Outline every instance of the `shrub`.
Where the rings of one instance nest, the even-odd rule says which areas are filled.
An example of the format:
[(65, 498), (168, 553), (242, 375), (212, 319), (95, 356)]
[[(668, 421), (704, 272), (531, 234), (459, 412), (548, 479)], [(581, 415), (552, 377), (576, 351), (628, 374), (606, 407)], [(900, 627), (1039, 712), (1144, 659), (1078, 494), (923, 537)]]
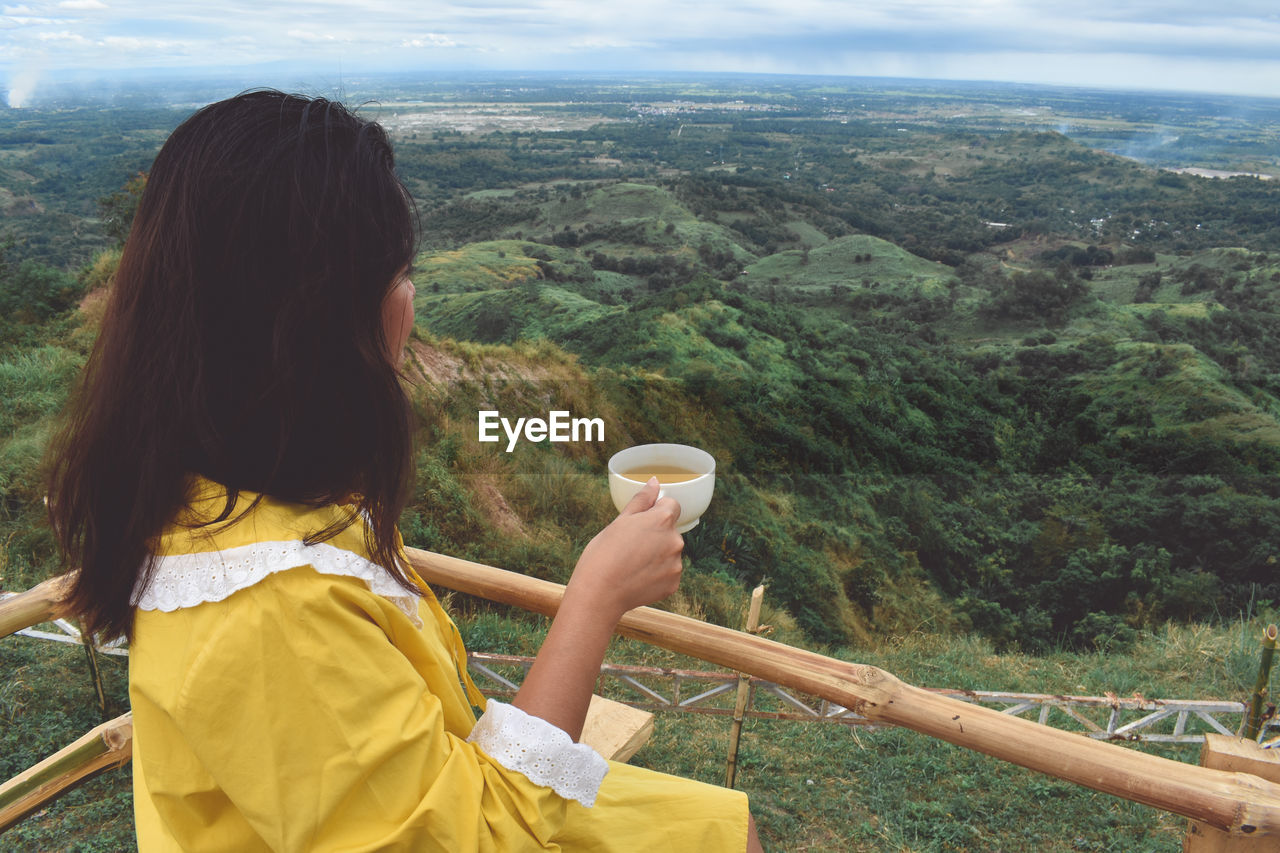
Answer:
[(81, 288), (74, 278), (62, 272), (32, 260), (26, 260), (15, 270), (8, 270), (0, 267), (0, 317), (10, 318), (25, 323), (35, 323), (42, 322), (72, 307), (81, 295)]
[(1137, 640), (1137, 632), (1120, 617), (1112, 614), (1097, 612), (1090, 612), (1072, 627), (1070, 637), (1072, 644), (1077, 647), (1086, 649), (1090, 648), (1103, 653), (1126, 653), (1133, 648)]

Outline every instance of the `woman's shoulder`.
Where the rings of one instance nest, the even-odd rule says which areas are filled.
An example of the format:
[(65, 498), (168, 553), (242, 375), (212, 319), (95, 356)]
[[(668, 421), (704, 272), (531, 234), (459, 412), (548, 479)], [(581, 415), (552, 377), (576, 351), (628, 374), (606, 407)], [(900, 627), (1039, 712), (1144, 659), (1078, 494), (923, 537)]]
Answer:
[(412, 620), (418, 622), (418, 597), (403, 588), (384, 568), (370, 559), (366, 521), (353, 506), (333, 504), (314, 506), (243, 492), (229, 509), (224, 488), (203, 480), (190, 504), (158, 538), (151, 567), (133, 594), (137, 610), (169, 612), (222, 601), (280, 574), (310, 569), (309, 587), (314, 588), (346, 579), (357, 581), (372, 593), (388, 600)]

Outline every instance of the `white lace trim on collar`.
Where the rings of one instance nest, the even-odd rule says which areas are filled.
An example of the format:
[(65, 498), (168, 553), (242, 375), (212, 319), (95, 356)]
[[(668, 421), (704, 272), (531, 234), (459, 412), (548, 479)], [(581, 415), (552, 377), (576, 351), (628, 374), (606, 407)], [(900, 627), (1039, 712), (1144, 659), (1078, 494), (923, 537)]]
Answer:
[(261, 542), (217, 551), (180, 555), (168, 555), (157, 558), (149, 581), (145, 587), (133, 590), (132, 603), (140, 610), (171, 612), (205, 603), (221, 601), (277, 572), (307, 566), (322, 574), (356, 578), (364, 582), (372, 592), (389, 600), (407, 615), (419, 628), (423, 625), (417, 611), (419, 598), (405, 590), (382, 567), (359, 555), (326, 543), (308, 544), (295, 540)]

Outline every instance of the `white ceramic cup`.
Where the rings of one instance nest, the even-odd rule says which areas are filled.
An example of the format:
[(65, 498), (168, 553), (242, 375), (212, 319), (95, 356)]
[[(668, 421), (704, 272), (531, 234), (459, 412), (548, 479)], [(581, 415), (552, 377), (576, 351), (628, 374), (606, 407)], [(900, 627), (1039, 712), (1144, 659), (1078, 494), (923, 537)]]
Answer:
[(687, 481), (662, 485), (658, 498), (668, 496), (676, 499), (682, 508), (676, 527), (677, 532), (684, 533), (696, 526), (709, 504), (713, 493), (715, 476), (715, 460), (710, 454), (698, 448), (677, 444), (648, 444), (635, 446), (618, 452), (611, 457), (608, 464), (608, 477), (612, 500), (620, 512), (646, 483), (624, 477), (622, 473), (646, 466), (673, 466), (695, 472), (700, 476)]

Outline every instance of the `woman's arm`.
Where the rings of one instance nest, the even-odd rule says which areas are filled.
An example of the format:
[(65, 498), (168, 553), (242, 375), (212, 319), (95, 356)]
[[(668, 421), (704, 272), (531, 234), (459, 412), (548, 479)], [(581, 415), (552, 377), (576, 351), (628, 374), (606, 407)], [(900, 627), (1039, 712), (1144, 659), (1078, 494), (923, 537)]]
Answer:
[(525, 712), (559, 727), (576, 741), (580, 735), (599, 669), (618, 620), (630, 609), (657, 601), (675, 592), (682, 570), (683, 537), (674, 530), (681, 508), (673, 498), (656, 499), (660, 488), (655, 477), (640, 490), (618, 517), (587, 545), (577, 564), (549, 633), (512, 704)]

